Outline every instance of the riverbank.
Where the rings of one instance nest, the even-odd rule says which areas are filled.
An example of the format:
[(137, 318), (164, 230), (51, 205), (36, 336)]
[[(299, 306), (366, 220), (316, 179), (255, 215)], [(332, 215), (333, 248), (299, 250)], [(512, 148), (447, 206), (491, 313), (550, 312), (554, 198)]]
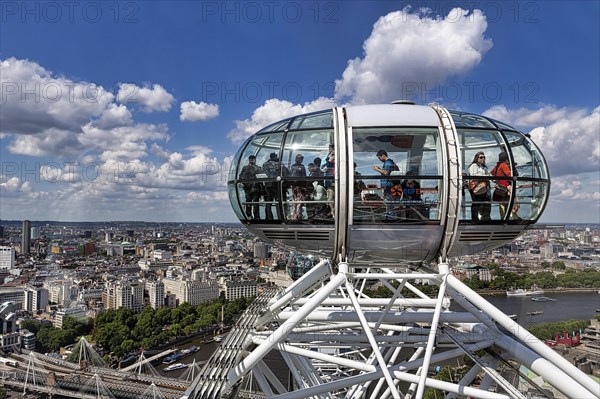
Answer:
[[(598, 292), (599, 288), (568, 288), (559, 287), (555, 288), (542, 288), (545, 294), (554, 293), (589, 293)], [(491, 290), (475, 290), (479, 295), (486, 296), (486, 295), (491, 296), (506, 295), (506, 290)]]
[(203, 340), (198, 342), (200, 342), (212, 339), (216, 336), (229, 332), (232, 326), (225, 326), (224, 328), (216, 327), (210, 330), (201, 330), (197, 332), (187, 335), (175, 337), (167, 342), (152, 349), (152, 351), (160, 352), (164, 350), (185, 344), (190, 342), (195, 341), (201, 338)]

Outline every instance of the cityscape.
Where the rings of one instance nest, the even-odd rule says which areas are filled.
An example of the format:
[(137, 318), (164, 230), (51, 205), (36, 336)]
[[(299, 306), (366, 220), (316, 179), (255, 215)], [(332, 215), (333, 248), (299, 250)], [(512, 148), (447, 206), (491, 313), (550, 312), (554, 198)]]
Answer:
[[(201, 308), (217, 305), (215, 313), (219, 314), (223, 304), (246, 299), (250, 301), (273, 287), (283, 288), (293, 283), (295, 254), (260, 241), (239, 224), (118, 222), (71, 223), (26, 221), (2, 221), (0, 248), (0, 298), (3, 327), (0, 342), (4, 367), (10, 369), (11, 354), (41, 352), (61, 360), (81, 361), (73, 347), (82, 337), (70, 336), (71, 342), (63, 341), (52, 349), (47, 338), (40, 335), (40, 325), (66, 330), (76, 321), (86, 325), (104, 318), (103, 313), (128, 310), (131, 316), (153, 311), (152, 318), (158, 317), (160, 309), (179, 309), (182, 305)], [(488, 287), (478, 292), (504, 297), (506, 289), (493, 285), (500, 271), (520, 275), (552, 272), (556, 276), (572, 273), (595, 272), (593, 279), (573, 287), (537, 286), (546, 290), (546, 294), (574, 292), (600, 293), (600, 225), (561, 225), (529, 231), (512, 243), (490, 252), (452, 259), (453, 273), (464, 281), (477, 280)], [(110, 348), (110, 355), (99, 345), (87, 344), (92, 352), (100, 351), (107, 367), (126, 369), (144, 352), (154, 354), (188, 341), (190, 337), (203, 337), (198, 342), (211, 342), (230, 327), (248, 302), (238, 313), (214, 318), (203, 324), (191, 324), (179, 329), (176, 336), (163, 334), (157, 339), (134, 343), (119, 342)], [(568, 338), (572, 348), (570, 359), (589, 374), (600, 374), (600, 319), (591, 317), (580, 335), (556, 338), (556, 350), (565, 347)], [(191, 366), (179, 361), (160, 372), (167, 380), (171, 370)], [(572, 315), (556, 313), (549, 323), (570, 320)], [(29, 365), (25, 356), (20, 362), (24, 368)], [(176, 388), (168, 388), (168, 392), (178, 394)], [(532, 289), (530, 285), (511, 288)], [(485, 265), (499, 265), (499, 269), (490, 268)], [(104, 337), (105, 347), (110, 346), (108, 339)], [(600, 298), (594, 306), (600, 310)], [(37, 330), (37, 336), (26, 328)]]
[(600, 2), (596, 1), (296, 1), (79, 1), (1, 0), (0, 17), (0, 399), (600, 399)]

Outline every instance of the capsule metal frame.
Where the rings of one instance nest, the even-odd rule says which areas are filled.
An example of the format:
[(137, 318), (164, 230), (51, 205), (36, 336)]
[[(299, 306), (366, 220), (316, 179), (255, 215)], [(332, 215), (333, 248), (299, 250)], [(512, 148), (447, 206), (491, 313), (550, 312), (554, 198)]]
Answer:
[[(259, 131), (245, 142), (235, 157), (228, 180), (230, 200), (238, 218), (261, 239), (292, 250), (355, 264), (420, 263), (444, 260), (449, 256), (472, 254), (496, 248), (514, 240), (530, 225), (536, 223), (546, 206), (550, 185), (547, 165), (542, 154), (529, 136), (506, 124), (484, 116), (448, 110), (436, 104), (426, 106), (397, 103), (390, 104), (337, 107), (323, 111), (300, 115), (277, 122)], [(486, 152), (490, 171), (500, 153), (506, 152), (512, 176), (506, 177), (511, 189), (508, 200), (501, 202), (491, 200), (499, 178), (493, 176), (468, 176), (470, 157), (480, 151)], [(335, 153), (335, 175), (310, 176), (306, 166), (314, 155), (328, 156), (328, 143), (333, 144)], [(483, 206), (490, 210), (490, 219), (483, 219), (479, 209), (473, 216), (474, 202), (469, 191), (470, 181), (487, 183), (490, 198)], [(280, 166), (277, 175), (262, 173), (249, 177), (243, 174), (249, 155), (255, 156), (260, 170), (273, 152)], [(387, 177), (369, 169), (382, 163), (374, 157), (377, 149), (385, 150), (399, 167)], [(419, 200), (406, 200), (406, 187), (401, 186), (410, 180), (419, 183)], [(317, 185), (335, 187), (332, 197), (315, 201)], [(299, 153), (305, 172), (293, 174), (295, 158)], [(359, 193), (358, 180), (366, 183)], [(247, 187), (259, 187), (252, 194)], [(354, 163), (362, 175), (355, 174)]]

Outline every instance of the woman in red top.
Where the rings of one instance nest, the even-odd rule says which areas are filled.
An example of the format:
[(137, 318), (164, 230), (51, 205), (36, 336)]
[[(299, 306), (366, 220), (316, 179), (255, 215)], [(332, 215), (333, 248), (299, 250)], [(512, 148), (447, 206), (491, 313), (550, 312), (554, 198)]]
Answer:
[[(499, 202), (499, 207), (501, 219), (504, 220), (506, 214), (512, 187), (509, 180), (500, 180), (497, 180), (496, 188), (493, 193), (493, 202)], [(491, 175), (499, 177), (513, 177), (509, 166), (509, 158), (507, 152), (501, 152), (497, 163), (491, 172)]]

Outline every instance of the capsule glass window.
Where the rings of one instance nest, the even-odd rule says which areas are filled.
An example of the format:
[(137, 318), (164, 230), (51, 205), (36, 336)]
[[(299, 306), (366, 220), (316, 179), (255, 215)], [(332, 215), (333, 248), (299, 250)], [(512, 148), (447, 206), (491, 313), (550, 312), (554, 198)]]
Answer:
[[(284, 169), (282, 176), (282, 194), (283, 208), (286, 220), (293, 223), (333, 223), (334, 206), (332, 193), (334, 188), (335, 171), (328, 162), (330, 157), (329, 148), (333, 150), (334, 136), (333, 128), (328, 129), (304, 130), (291, 130), (287, 133), (282, 154), (282, 165)], [(320, 117), (315, 124), (307, 123), (299, 126), (313, 126), (317, 124), (325, 124), (330, 118), (330, 113)], [(328, 188), (330, 192), (329, 197), (327, 193)]]
[[(236, 180), (238, 205), (239, 211), (242, 215), (241, 219), (256, 221), (276, 221), (281, 220), (280, 206), (278, 202), (280, 197), (280, 184), (278, 178), (281, 173), (279, 159), (284, 132), (274, 132), (267, 134), (257, 134), (244, 146), (242, 152), (235, 157), (239, 160)], [(277, 161), (271, 161), (272, 156)], [(251, 157), (255, 159), (251, 163)]]
[[(437, 128), (422, 128), (387, 127), (383, 128), (356, 128), (352, 130), (353, 144), (353, 160), (356, 165), (353, 177), (353, 224), (372, 223), (425, 223), (439, 220), (440, 194), (442, 189), (441, 150), (439, 144), (439, 132)], [(377, 156), (385, 152), (384, 157)]]

